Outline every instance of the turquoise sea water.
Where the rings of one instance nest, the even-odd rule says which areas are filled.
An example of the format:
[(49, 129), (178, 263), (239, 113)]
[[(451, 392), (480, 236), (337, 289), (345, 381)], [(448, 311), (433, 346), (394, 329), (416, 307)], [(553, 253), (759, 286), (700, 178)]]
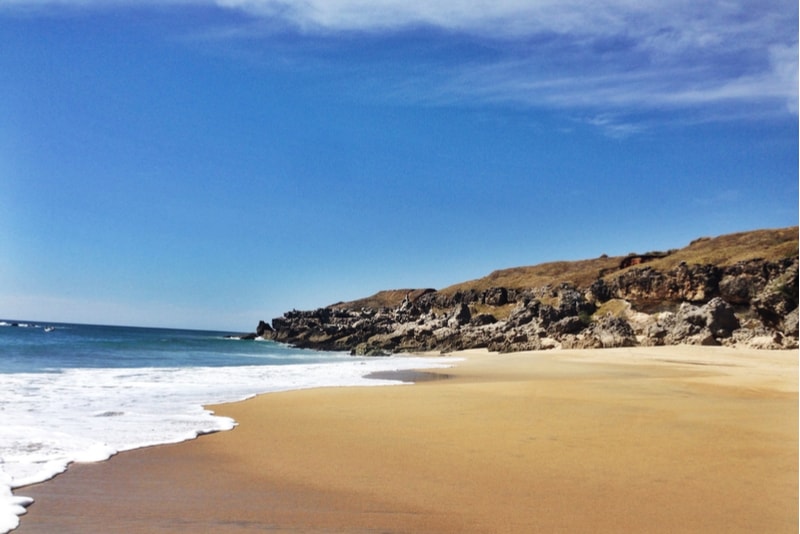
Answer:
[(94, 368), (179, 367), (201, 366), (218, 367), (250, 365), (277, 365), (334, 361), (344, 355), (296, 349), (269, 342), (244, 341), (225, 337), (236, 334), (226, 332), (49, 323), (5, 320), (0, 323), (0, 373), (37, 372), (59, 369)]
[(49, 479), (66, 469), (70, 463), (102, 461), (119, 452), (142, 447), (192, 439), (204, 433), (229, 430), (237, 423), (207, 411), (205, 405), (241, 400), (261, 393), (325, 386), (370, 386), (400, 384), (394, 381), (369, 379), (365, 375), (382, 371), (445, 367), (453, 361), (446, 358), (389, 357), (385, 358), (356, 358), (345, 354), (296, 349), (268, 341), (252, 341), (227, 338), (224, 332), (42, 323), (6, 319), (0, 321), (0, 475), (0, 533), (15, 529), (30, 500), (24, 498), (24, 486)]

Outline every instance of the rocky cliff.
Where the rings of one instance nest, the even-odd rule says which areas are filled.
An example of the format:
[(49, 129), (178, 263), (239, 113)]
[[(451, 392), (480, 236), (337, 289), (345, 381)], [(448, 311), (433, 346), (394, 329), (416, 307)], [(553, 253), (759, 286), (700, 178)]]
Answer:
[(312, 311), (290, 311), (270, 323), (259, 323), (257, 336), (302, 347), (370, 355), (418, 351), (448, 351), (483, 347), (502, 352), (556, 348), (595, 348), (646, 345), (698, 344), (705, 345), (743, 345), (760, 348), (798, 348), (798, 227), (777, 230), (764, 230), (696, 240), (684, 249), (571, 262), (561, 262), (497, 271), (487, 277), (441, 290), (425, 289), (384, 291), (366, 299), (345, 303), (339, 303)]

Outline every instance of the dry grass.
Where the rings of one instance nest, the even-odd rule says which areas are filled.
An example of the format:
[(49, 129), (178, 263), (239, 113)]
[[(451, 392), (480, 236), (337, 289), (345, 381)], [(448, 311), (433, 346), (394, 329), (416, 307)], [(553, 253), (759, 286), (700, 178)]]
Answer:
[(784, 229), (752, 231), (725, 235), (714, 238), (701, 238), (694, 241), (688, 246), (664, 258), (655, 260), (648, 264), (657, 270), (670, 270), (682, 262), (689, 264), (711, 264), (719, 266), (725, 266), (732, 265), (738, 262), (755, 259), (762, 259), (774, 261), (798, 255), (798, 226)]
[(459, 291), (474, 290), (485, 290), (493, 287), (522, 288), (542, 287), (548, 285), (556, 285), (565, 282), (578, 286), (585, 286), (590, 284), (599, 277), (604, 270), (616, 270), (624, 257), (601, 257), (601, 258), (568, 262), (564, 261), (546, 263), (534, 266), (512, 268), (495, 271), (483, 278), (454, 285), (440, 291), (449, 295)]
[(616, 317), (623, 317), (630, 309), (630, 304), (623, 300), (619, 299), (612, 299), (606, 302), (605, 302), (595, 311), (594, 316), (597, 317), (602, 317), (609, 314)]
[[(647, 262), (647, 266), (660, 271), (665, 271), (675, 268), (682, 262), (689, 264), (711, 264), (719, 266), (729, 266), (741, 261), (760, 259), (774, 261), (798, 256), (798, 226), (781, 229), (758, 230), (725, 235), (713, 238), (699, 238), (684, 248), (671, 252), (668, 256)], [(579, 287), (586, 287), (602, 276), (611, 277), (621, 274), (620, 265), (625, 256), (617, 256), (575, 261), (560, 261), (528, 266), (497, 270), (485, 277), (453, 285), (439, 291), (444, 295), (452, 295), (459, 291), (475, 290), (480, 291), (495, 287), (519, 289), (555, 286), (566, 283)], [(346, 303), (337, 303), (334, 307), (361, 308), (397, 307), (410, 291), (412, 300), (431, 290), (425, 289), (419, 290), (400, 289), (382, 291), (370, 297)], [(506, 315), (511, 311), (488, 306), (485, 313), (492, 313), (499, 319), (498, 313)]]
[[(784, 229), (753, 231), (725, 235), (714, 238), (699, 238), (684, 248), (673, 252), (667, 256), (650, 261), (645, 264), (657, 270), (665, 271), (675, 268), (682, 262), (689, 264), (712, 264), (720, 266), (731, 265), (741, 261), (756, 259), (777, 260), (798, 255), (798, 226)], [(446, 294), (473, 289), (484, 290), (492, 287), (529, 288), (558, 285), (562, 283), (569, 283), (577, 287), (586, 287), (601, 276), (612, 277), (620, 273), (620, 264), (625, 257), (617, 256), (569, 262), (554, 262), (531, 266), (498, 270), (485, 277), (447, 287), (440, 292)]]
[(500, 320), (506, 320), (516, 305), (516, 303), (511, 303), (500, 306), (495, 306), (477, 303), (470, 304), (471, 313), (474, 315), (481, 314), (489, 314)]
[(330, 307), (354, 309), (367, 308), (377, 309), (385, 307), (392, 308), (399, 306), (407, 295), (413, 300), (428, 292), (435, 291), (432, 289), (397, 289), (393, 290), (383, 290), (371, 296), (353, 301), (336, 303)]

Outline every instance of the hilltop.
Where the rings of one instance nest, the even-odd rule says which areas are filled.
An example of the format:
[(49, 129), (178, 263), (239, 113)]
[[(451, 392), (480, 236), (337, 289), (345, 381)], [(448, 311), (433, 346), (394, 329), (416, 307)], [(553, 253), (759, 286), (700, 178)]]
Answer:
[(792, 348), (797, 346), (798, 266), (798, 227), (762, 230), (695, 239), (684, 248), (574, 261), (565, 261), (497, 270), (484, 277), (437, 290), (429, 288), (393, 289), (350, 302), (341, 302), (313, 311), (293, 311), (258, 327), (261, 336), (298, 346), (372, 354), (401, 351), (448, 350), (481, 347), (502, 351), (564, 347), (596, 347), (671, 344), (679, 343), (745, 345), (769, 348)]

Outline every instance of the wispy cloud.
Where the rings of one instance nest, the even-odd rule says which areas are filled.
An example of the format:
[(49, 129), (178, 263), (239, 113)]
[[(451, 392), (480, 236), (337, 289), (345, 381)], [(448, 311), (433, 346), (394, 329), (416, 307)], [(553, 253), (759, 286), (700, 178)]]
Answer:
[(648, 128), (642, 123), (634, 122), (609, 114), (603, 114), (586, 118), (581, 121), (601, 129), (607, 136), (614, 138), (622, 139), (641, 132)]
[[(757, 106), (760, 116), (797, 112), (798, 86), (797, 29), (798, 6), (794, 0), (716, 0), (701, 2), (690, 0), (655, 1), (651, 0), (454, 0), (435, 2), (412, 0), (307, 0), (299, 3), (276, 0), (217, 0), (219, 5), (242, 10), (259, 17), (280, 18), (305, 33), (326, 35), (359, 32), (373, 35), (421, 27), (439, 30), (450, 36), (465, 35), (484, 40), (494, 53), (479, 60), (454, 61), (444, 70), (419, 74), (403, 87), (418, 85), (422, 94), (433, 100), (479, 99), (541, 107), (591, 110), (604, 117), (622, 115), (625, 111), (686, 110), (720, 116), (718, 107)], [(632, 133), (637, 127), (626, 123)]]
[[(506, 0), (292, 0), (111, 0), (113, 4), (150, 5), (160, 3), (176, 5), (202, 5), (240, 12), (273, 31), (276, 25), (304, 37), (334, 40), (343, 37), (361, 36), (367, 39), (395, 38), (410, 30), (428, 30), (444, 42), (462, 39), (476, 40), (492, 52), (475, 58), (446, 57), (446, 67), (405, 72), (391, 80), (396, 86), (387, 88), (387, 93), (404, 93), (432, 101), (472, 100), (513, 103), (517, 105), (581, 110), (591, 116), (607, 118), (596, 120), (598, 126), (608, 127), (607, 116), (635, 131), (637, 127), (620, 119), (626, 111), (698, 111), (720, 116), (718, 107), (756, 106), (761, 116), (797, 113), (798, 91), (798, 6), (795, 0)], [(108, 6), (110, 0), (5, 0), (6, 5), (45, 5)], [(245, 30), (251, 38), (259, 26), (250, 24)], [(216, 33), (235, 38), (236, 30)]]

